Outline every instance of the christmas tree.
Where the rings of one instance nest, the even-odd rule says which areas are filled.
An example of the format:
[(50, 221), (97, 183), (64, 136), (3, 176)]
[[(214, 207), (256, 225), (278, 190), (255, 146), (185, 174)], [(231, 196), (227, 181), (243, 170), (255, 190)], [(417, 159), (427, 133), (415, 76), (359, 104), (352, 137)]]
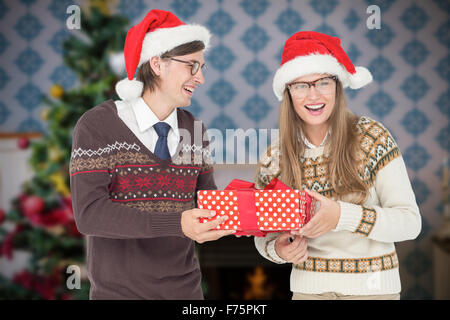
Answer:
[(88, 11), (82, 11), (81, 29), (64, 41), (64, 63), (76, 73), (79, 81), (77, 88), (66, 91), (56, 83), (50, 89), (49, 96), (44, 98), (45, 107), (41, 114), (42, 119), (48, 123), (48, 128), (42, 139), (30, 143), (26, 140), (18, 141), (21, 148), (31, 148), (30, 164), (34, 172), (33, 178), (24, 184), (22, 192), (13, 201), (11, 210), (6, 214), (0, 210), (0, 256), (7, 259), (12, 259), (15, 249), (26, 250), (31, 254), (27, 268), (8, 279), (0, 276), (0, 299), (84, 299), (88, 298), (89, 282), (83, 279), (80, 290), (70, 290), (67, 285), (70, 276), (67, 272), (69, 266), (82, 267), (85, 259), (83, 238), (78, 232), (74, 221), (69, 186), (69, 164), (71, 153), (73, 127), (84, 112), (108, 99), (115, 99), (114, 86), (121, 76), (123, 65), (123, 46), (126, 33), (127, 19), (120, 16), (110, 15), (106, 2), (92, 1)]

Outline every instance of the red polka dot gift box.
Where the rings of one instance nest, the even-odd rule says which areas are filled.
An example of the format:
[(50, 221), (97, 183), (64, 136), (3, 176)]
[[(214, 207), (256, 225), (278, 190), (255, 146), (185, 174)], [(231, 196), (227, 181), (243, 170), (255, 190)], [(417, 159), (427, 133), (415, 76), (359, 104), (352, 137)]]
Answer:
[(217, 227), (217, 229), (224, 230), (236, 230), (235, 235), (245, 235), (264, 236), (270, 232), (276, 232), (300, 229), (309, 219), (312, 213), (310, 208), (314, 208), (313, 200), (306, 192), (292, 189), (282, 183), (282, 182), (275, 178), (268, 184), (264, 190), (255, 189), (254, 184), (246, 181), (235, 179), (223, 190), (206, 190), (198, 191), (197, 195), (198, 207), (204, 209), (215, 211), (216, 215), (211, 218), (201, 218), (200, 222), (204, 223), (218, 218), (225, 215), (229, 217), (227, 221)]

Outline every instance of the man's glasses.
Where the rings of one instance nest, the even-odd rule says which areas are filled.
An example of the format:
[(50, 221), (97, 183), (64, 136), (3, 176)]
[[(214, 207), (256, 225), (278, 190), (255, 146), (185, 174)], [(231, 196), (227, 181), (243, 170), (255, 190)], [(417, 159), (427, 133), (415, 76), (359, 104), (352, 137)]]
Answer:
[(315, 88), (319, 93), (324, 95), (332, 93), (335, 89), (335, 86), (337, 78), (336, 76), (328, 76), (330, 77), (325, 77), (309, 82), (294, 82), (287, 85), (288, 88), (292, 96), (298, 98), (303, 98), (307, 96), (310, 92), (311, 85)]
[[(174, 58), (169, 58), (172, 60), (183, 63), (188, 64), (191, 68), (191, 75), (196, 75), (200, 68), (200, 62), (196, 61), (189, 61), (181, 60)], [(206, 69), (206, 65), (204, 63), (201, 67), (203, 73), (205, 73)]]

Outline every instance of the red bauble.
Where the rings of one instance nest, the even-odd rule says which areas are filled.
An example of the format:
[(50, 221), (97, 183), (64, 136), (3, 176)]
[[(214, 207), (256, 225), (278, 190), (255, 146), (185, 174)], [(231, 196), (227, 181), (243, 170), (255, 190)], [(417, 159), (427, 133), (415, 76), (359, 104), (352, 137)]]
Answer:
[(73, 218), (73, 213), (72, 200), (70, 195), (68, 196), (67, 196), (62, 199), (63, 207), (65, 207), (68, 211), (71, 217), (72, 216)]
[(4, 210), (2, 209), (0, 209), (0, 225), (4, 222), (6, 218), (6, 214)]
[(55, 208), (44, 214), (40, 215), (39, 224), (45, 227), (53, 227), (59, 225), (66, 225), (72, 218), (70, 211), (69, 211), (64, 208)]
[(28, 148), (30, 144), (30, 140), (27, 138), (22, 137), (24, 138), (19, 138), (17, 142), (17, 144), (18, 148), (24, 150)]
[(66, 229), (69, 235), (76, 237), (82, 237), (82, 235), (78, 230), (76, 224), (74, 220), (72, 220), (67, 224)]
[(39, 224), (40, 222), (40, 215), (43, 210), (45, 206), (43, 199), (38, 196), (37, 196), (31, 195), (33, 196), (27, 196), (23, 198), (22, 197), (21, 205), (21, 209), (24, 215), (34, 224)]

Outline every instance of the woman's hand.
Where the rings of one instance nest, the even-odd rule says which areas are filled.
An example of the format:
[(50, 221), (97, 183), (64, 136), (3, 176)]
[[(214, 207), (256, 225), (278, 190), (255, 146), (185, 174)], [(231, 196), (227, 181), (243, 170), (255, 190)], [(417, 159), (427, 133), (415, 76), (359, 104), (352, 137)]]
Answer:
[(292, 233), (304, 236), (310, 238), (315, 238), (320, 236), (336, 228), (339, 221), (340, 215), (340, 206), (338, 202), (327, 198), (323, 196), (317, 192), (304, 189), (306, 192), (320, 203), (320, 206), (318, 210), (307, 224), (303, 228), (298, 231), (292, 231)]
[[(307, 244), (305, 237), (301, 236), (293, 236), (290, 232), (286, 232), (279, 235), (275, 242), (275, 250), (279, 257), (286, 261), (294, 264), (298, 264), (305, 261), (308, 257)], [(292, 237), (294, 239), (291, 243)]]

